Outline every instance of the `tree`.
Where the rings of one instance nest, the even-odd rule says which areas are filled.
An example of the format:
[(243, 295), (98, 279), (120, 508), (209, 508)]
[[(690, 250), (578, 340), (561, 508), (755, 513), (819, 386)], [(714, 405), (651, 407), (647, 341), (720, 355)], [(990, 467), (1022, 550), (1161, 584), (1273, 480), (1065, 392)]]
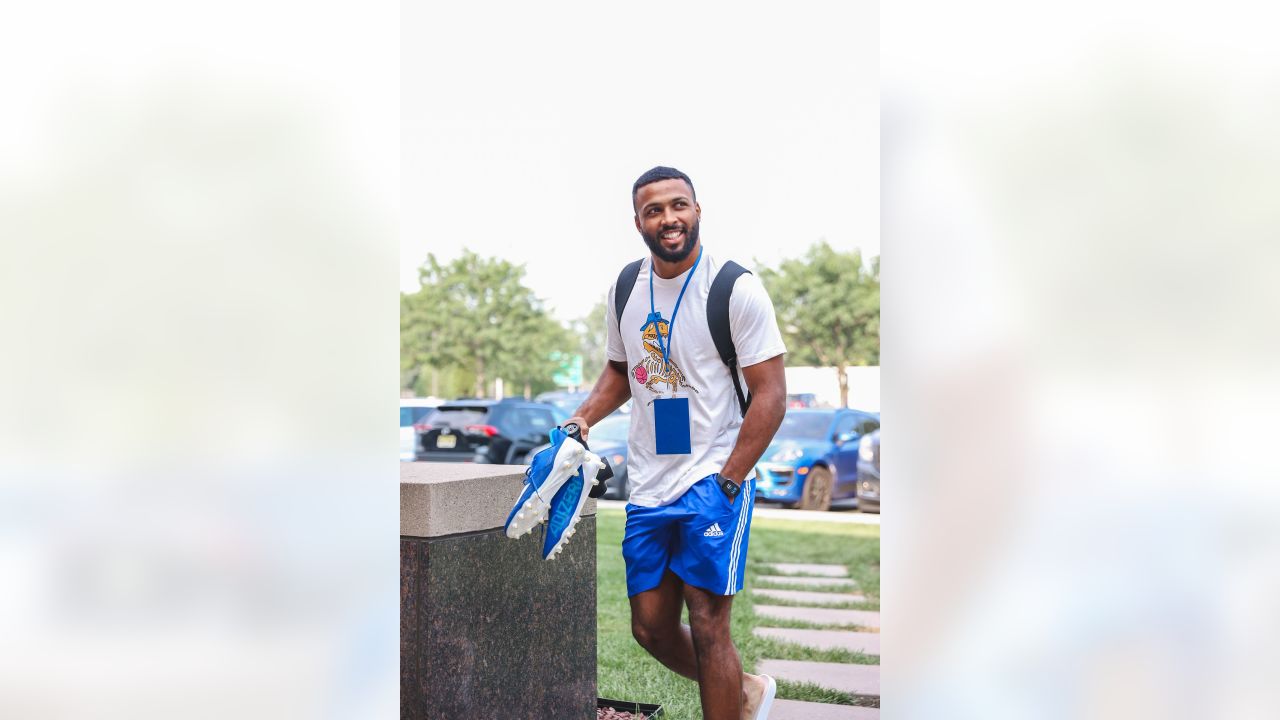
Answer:
[(760, 274), (774, 304), (778, 322), (788, 348), (788, 364), (815, 365), (833, 367), (837, 370), (842, 406), (848, 405), (848, 379), (845, 367), (852, 365), (873, 365), (879, 363), (879, 256), (872, 258), (869, 266), (864, 266), (860, 251), (836, 252), (825, 241), (810, 247), (804, 258), (783, 261), (777, 270), (761, 269)]
[(593, 386), (604, 366), (606, 359), (607, 335), (606, 320), (607, 322), (606, 301), (607, 297), (602, 297), (586, 316), (571, 321), (569, 328), (577, 345), (576, 351), (583, 357), (583, 380), (582, 387), (589, 388)]
[(478, 397), (486, 394), (485, 390), (492, 378), (501, 377), (530, 393), (535, 386), (548, 387), (555, 367), (549, 356), (554, 351), (566, 351), (572, 344), (564, 329), (548, 317), (536, 295), (522, 284), (523, 268), (499, 259), (485, 259), (469, 251), (445, 266), (430, 254), (419, 272), (421, 289), (401, 296), (401, 346), (402, 382), (417, 387), (422, 374), (430, 370), (443, 371), (459, 367), (466, 368), (474, 377), (473, 393)]

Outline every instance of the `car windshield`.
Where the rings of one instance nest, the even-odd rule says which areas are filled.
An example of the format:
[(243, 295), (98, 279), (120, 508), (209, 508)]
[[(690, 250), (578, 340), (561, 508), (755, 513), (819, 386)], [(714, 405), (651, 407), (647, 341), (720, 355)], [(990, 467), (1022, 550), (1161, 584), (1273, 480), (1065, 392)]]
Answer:
[(487, 414), (486, 409), (474, 408), (438, 408), (426, 418), (425, 423), (438, 427), (462, 428), (468, 425), (477, 424), (482, 424)]
[(832, 413), (804, 412), (787, 412), (775, 436), (776, 437), (794, 439), (820, 439), (825, 438), (832, 419)]
[(491, 421), (503, 429), (504, 434), (509, 433), (519, 437), (523, 437), (530, 434), (544, 434), (557, 424), (554, 407), (546, 405), (540, 406), (498, 406), (491, 415)]
[(400, 425), (402, 428), (412, 426), (428, 414), (434, 409), (427, 407), (400, 407)]
[(623, 444), (627, 443), (630, 423), (629, 417), (610, 417), (603, 420), (591, 428), (588, 441), (600, 441)]
[(540, 395), (538, 402), (544, 402), (552, 405), (566, 413), (565, 418), (569, 417), (569, 413), (577, 409), (590, 393), (582, 392), (580, 393), (563, 393)]

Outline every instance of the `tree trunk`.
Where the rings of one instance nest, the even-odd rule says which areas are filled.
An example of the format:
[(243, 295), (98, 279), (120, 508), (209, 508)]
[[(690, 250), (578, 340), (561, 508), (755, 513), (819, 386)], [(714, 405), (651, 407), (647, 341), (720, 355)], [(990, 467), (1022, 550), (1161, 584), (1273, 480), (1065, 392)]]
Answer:
[(846, 367), (843, 364), (836, 367), (840, 391), (840, 397), (841, 407), (848, 408), (848, 379)]
[(524, 399), (527, 401), (531, 399), (531, 386), (529, 382), (524, 383)]
[(433, 366), (430, 370), (431, 374), (430, 393), (431, 397), (439, 397), (439, 370)]
[(484, 366), (483, 361), (477, 358), (475, 366), (476, 370), (476, 377), (474, 387), (474, 392), (473, 397), (480, 398), (485, 397), (485, 383)]

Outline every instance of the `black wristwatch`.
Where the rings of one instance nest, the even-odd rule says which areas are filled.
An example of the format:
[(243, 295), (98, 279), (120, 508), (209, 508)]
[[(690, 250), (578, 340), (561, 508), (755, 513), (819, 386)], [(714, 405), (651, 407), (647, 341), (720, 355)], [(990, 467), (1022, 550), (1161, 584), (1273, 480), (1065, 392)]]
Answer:
[(732, 501), (735, 500), (741, 491), (741, 486), (729, 478), (721, 476), (720, 488), (725, 495)]

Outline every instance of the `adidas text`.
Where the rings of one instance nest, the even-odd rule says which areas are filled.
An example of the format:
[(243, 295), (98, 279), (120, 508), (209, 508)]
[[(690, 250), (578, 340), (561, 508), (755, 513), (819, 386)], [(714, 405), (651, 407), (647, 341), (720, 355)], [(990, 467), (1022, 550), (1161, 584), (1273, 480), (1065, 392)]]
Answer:
[(724, 533), (719, 526), (717, 522), (712, 525), (704, 532), (704, 537), (708, 537), (723, 536)]

